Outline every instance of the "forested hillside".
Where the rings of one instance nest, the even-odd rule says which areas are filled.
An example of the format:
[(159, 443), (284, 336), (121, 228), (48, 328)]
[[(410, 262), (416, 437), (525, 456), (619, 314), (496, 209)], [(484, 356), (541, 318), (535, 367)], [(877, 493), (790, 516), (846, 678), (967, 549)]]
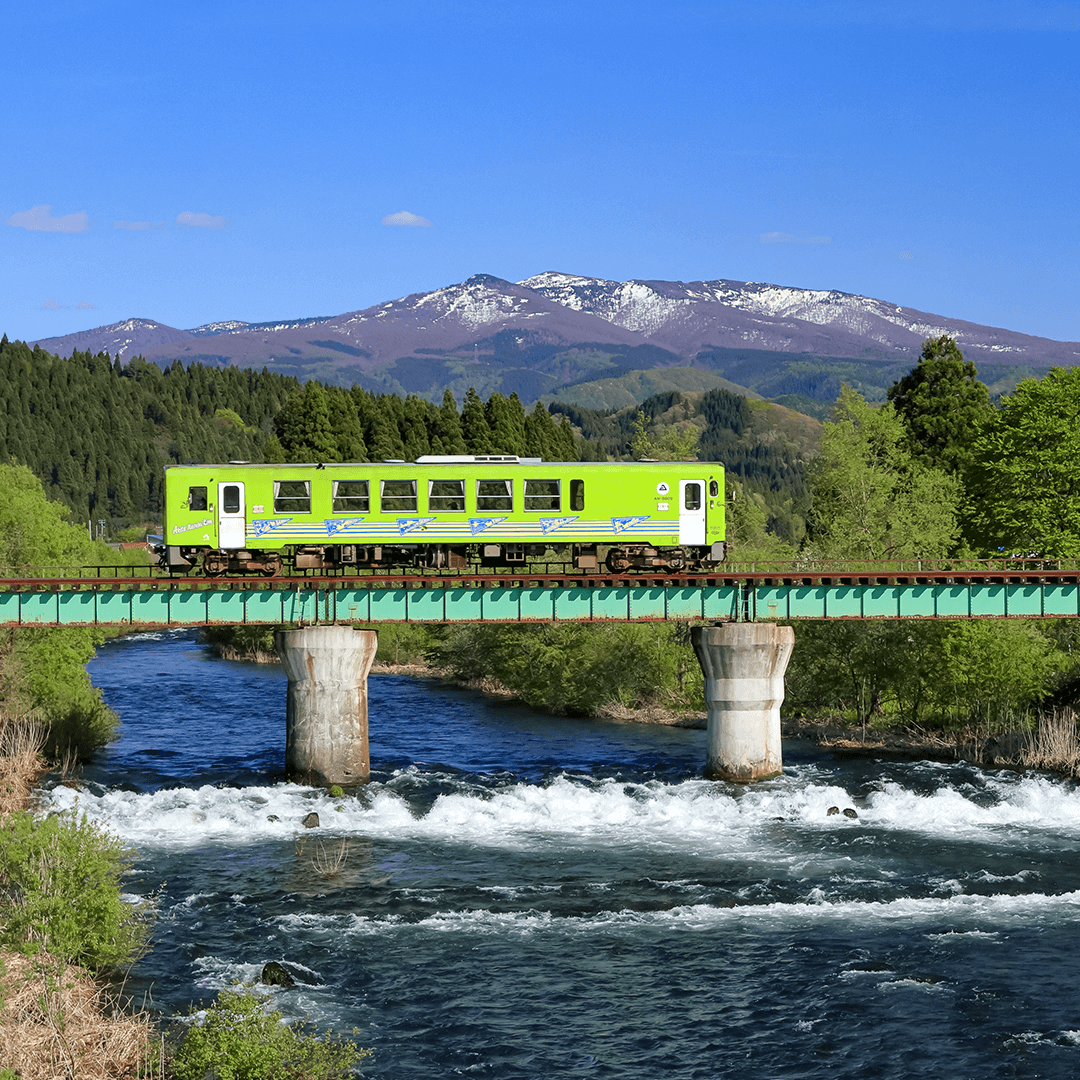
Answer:
[(138, 524), (159, 517), (164, 464), (195, 460), (261, 460), (274, 416), (299, 384), (294, 378), (239, 369), (213, 369), (196, 363), (185, 369), (178, 361), (164, 370), (137, 357), (124, 367), (106, 354), (75, 353), (67, 360), (5, 337), (0, 340), (0, 384), (4, 407), (0, 411), (0, 459), (28, 466), (41, 481), (48, 497), (66, 503), (76, 521), (105, 519), (114, 524)]

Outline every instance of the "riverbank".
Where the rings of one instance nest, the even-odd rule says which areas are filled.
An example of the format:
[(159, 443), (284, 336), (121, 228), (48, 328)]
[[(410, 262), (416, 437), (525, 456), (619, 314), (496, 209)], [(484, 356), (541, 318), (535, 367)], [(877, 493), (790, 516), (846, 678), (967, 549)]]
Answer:
[[(57, 1077), (78, 1077), (82, 1080), (116, 1080), (127, 1077), (156, 1075), (151, 1063), (160, 1039), (148, 1013), (125, 1014), (109, 984), (81, 967), (56, 963), (43, 953), (30, 957), (7, 947), (0, 950), (0, 1075), (11, 1075), (23, 1080), (53, 1080)], [(40, 726), (24, 718), (0, 718), (0, 829), (4, 828), (13, 814), (31, 808), (32, 792), (39, 787), (48, 764), (39, 752), (45, 736)]]
[[(1068, 709), (1042, 717), (1036, 730), (990, 731), (974, 726), (945, 731), (927, 728), (891, 727), (845, 723), (837, 718), (784, 718), (781, 728), (785, 737), (805, 739), (842, 754), (882, 757), (897, 760), (965, 761), (989, 767), (1020, 769), (1032, 768), (1067, 777), (1080, 777), (1080, 743), (1077, 739), (1075, 715)], [(523, 700), (514, 690), (491, 677), (463, 678), (454, 675), (451, 669), (415, 659), (398, 663), (377, 659), (371, 668), (371, 675), (399, 675), (436, 680), (510, 702)], [(591, 719), (607, 723), (645, 724), (705, 730), (707, 714), (653, 701), (633, 708), (611, 701), (597, 709)], [(213, 648), (222, 658), (267, 663), (279, 663), (277, 654), (248, 641), (238, 647), (225, 640), (212, 641)]]

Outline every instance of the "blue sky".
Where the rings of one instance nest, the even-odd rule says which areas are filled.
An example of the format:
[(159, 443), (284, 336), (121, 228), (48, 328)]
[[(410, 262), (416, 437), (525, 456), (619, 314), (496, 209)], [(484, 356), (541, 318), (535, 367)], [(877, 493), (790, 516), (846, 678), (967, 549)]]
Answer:
[(1060, 339), (1079, 340), (1080, 3), (859, 3), (534, 0), (262, 3), (12, 3), (4, 13), (3, 172), (0, 182), (0, 331), (27, 341), (143, 316), (183, 329), (220, 319), (265, 320), (341, 313), (488, 272), (514, 281), (550, 269), (608, 278), (755, 280), (860, 293), (950, 316)]

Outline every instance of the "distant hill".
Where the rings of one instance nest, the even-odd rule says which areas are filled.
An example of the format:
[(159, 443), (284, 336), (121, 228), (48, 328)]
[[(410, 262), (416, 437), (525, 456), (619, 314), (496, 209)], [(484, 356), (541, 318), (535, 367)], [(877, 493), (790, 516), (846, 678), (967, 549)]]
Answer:
[[(34, 343), (51, 352), (105, 351), (126, 361), (139, 354), (165, 367), (174, 360), (225, 366), (254, 367), (307, 379), (438, 399), (447, 387), (460, 397), (472, 385), (483, 397), (497, 391), (531, 401), (546, 395), (559, 400), (598, 400), (596, 383), (646, 371), (622, 386), (641, 400), (661, 388), (708, 389), (707, 373), (812, 413), (835, 398), (841, 380), (849, 382), (871, 399), (884, 397), (884, 388), (916, 364), (923, 339), (950, 333), (993, 389), (1008, 389), (1020, 377), (1056, 365), (1080, 363), (1080, 343), (1054, 341), (940, 316), (853, 294), (726, 280), (692, 282), (638, 281), (620, 282), (549, 272), (515, 283), (481, 273), (459, 284), (336, 316), (310, 317), (255, 324), (227, 320), (183, 331), (143, 318)], [(675, 369), (694, 369), (698, 376), (673, 375)]]

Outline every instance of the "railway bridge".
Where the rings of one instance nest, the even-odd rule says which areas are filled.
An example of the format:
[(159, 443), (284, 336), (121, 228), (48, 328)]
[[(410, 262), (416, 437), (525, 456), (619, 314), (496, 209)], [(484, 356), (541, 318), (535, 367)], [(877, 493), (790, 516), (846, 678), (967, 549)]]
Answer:
[(997, 559), (972, 561), (847, 564), (730, 565), (709, 574), (625, 575), (547, 573), (534, 566), (496, 574), (379, 571), (331, 575), (317, 572), (292, 577), (192, 579), (168, 576), (144, 567), (10, 569), (0, 581), (0, 627), (120, 626), (149, 629), (217, 625), (272, 625), (287, 677), (286, 764), (291, 774), (318, 783), (358, 784), (369, 776), (367, 676), (375, 656), (378, 624), (385, 622), (583, 622), (680, 620), (693, 622), (692, 639), (705, 676), (708, 717), (706, 775), (734, 781), (753, 781), (778, 774), (782, 765), (779, 711), (794, 634), (788, 622), (815, 619), (1039, 618), (1080, 617), (1080, 560)]

